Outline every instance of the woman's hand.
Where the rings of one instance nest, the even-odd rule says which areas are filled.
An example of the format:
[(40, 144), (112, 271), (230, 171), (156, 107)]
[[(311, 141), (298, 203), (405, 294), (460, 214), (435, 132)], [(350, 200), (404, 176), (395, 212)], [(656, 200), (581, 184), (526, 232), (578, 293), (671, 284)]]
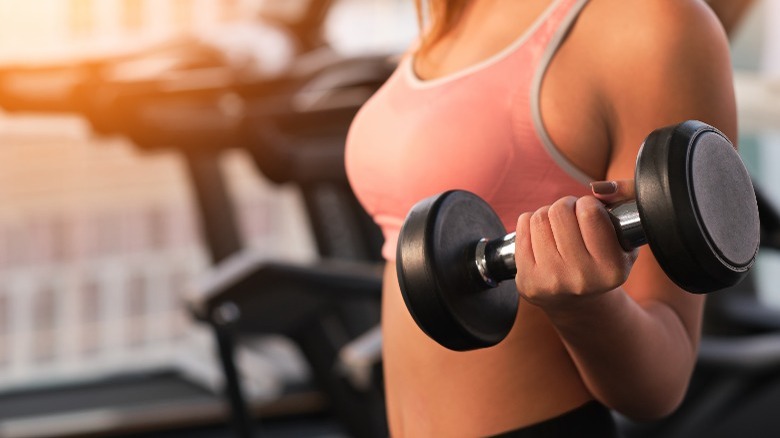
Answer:
[(625, 282), (637, 256), (637, 251), (625, 252), (620, 245), (604, 204), (612, 204), (634, 198), (633, 180), (592, 182), (593, 196), (575, 197), (565, 197), (532, 213), (524, 213), (518, 218), (515, 257), (517, 268), (516, 285), (521, 296), (531, 303), (550, 310), (574, 307), (584, 298), (596, 296), (619, 287)]

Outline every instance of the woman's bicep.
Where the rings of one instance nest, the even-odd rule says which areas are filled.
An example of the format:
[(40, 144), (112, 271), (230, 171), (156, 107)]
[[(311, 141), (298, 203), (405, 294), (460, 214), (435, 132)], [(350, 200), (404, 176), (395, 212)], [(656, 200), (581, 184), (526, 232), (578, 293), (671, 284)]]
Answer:
[[(610, 103), (609, 123), (612, 141), (607, 179), (632, 179), (639, 149), (646, 136), (655, 129), (694, 118), (713, 125), (735, 142), (737, 133), (736, 112), (728, 44), (721, 26), (706, 5), (694, 0), (672, 2), (662, 1), (647, 2), (653, 4), (642, 20), (648, 20), (647, 26), (637, 24), (637, 34), (622, 43), (633, 47), (614, 47), (613, 50), (623, 50), (625, 60), (605, 89)], [(648, 248), (644, 246), (624, 288), (640, 303), (648, 307), (658, 303), (668, 306), (680, 319), (691, 336), (698, 336), (703, 298), (683, 291), (669, 280)], [(653, 19), (653, 13), (662, 15)]]
[(696, 0), (659, 1), (646, 2), (646, 7), (645, 17), (635, 17), (636, 29), (625, 38), (609, 44), (604, 50), (615, 60), (599, 74), (610, 80), (604, 82), (604, 99), (608, 101), (608, 123), (612, 138), (611, 173), (622, 171), (624, 160), (632, 161), (645, 137), (654, 129), (694, 118), (715, 126), (734, 141), (737, 133), (736, 112), (731, 63), (728, 42), (719, 21), (706, 5)]

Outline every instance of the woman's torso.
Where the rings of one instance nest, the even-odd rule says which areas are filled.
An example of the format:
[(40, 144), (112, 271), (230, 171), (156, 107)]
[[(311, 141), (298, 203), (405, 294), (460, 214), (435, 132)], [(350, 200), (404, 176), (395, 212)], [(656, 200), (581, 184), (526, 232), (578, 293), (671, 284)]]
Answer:
[[(544, 206), (563, 196), (587, 194), (587, 179), (604, 177), (609, 150), (598, 108), (598, 98), (592, 90), (582, 49), (591, 44), (574, 23), (586, 16), (585, 0), (537, 0), (526, 2), (507, 0), (488, 5), (478, 1), (465, 14), (460, 27), (422, 59), (404, 58), (395, 74), (356, 118), (347, 147), (347, 169), (358, 197), (382, 227), (388, 244), (383, 253), (392, 262), (397, 232), (408, 209), (419, 199), (449, 189), (467, 189), (480, 195), (493, 205), (510, 231), (520, 213)], [(393, 263), (387, 265), (383, 303), (384, 364), (390, 427), (394, 435), (445, 436), (475, 436), (501, 432), (541, 421), (574, 408), (592, 398), (553, 327), (540, 310), (522, 301), (512, 333), (497, 347), (465, 353), (449, 351), (431, 341), (415, 325), (402, 300)]]

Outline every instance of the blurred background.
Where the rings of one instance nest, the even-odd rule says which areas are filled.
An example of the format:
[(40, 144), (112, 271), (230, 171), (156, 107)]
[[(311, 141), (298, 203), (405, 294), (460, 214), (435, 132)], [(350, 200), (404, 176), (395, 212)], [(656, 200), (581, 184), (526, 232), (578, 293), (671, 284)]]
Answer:
[[(181, 305), (181, 295), (208, 263), (207, 250), (197, 233), (197, 209), (180, 155), (175, 147), (141, 152), (121, 131), (98, 137), (76, 107), (92, 96), (79, 96), (72, 90), (87, 78), (82, 66), (123, 56), (154, 54), (121, 65), (111, 79), (136, 82), (180, 69), (208, 71), (233, 63), (235, 71), (267, 60), (273, 67), (259, 66), (281, 72), (296, 50), (280, 31), (279, 35), (260, 15), (296, 16), (308, 1), (216, 0), (46, 0), (32, 2), (3, 0), (0, 4), (0, 70), (7, 72), (0, 85), (12, 107), (0, 115), (0, 203), (0, 379), (0, 388), (79, 376), (173, 360), (179, 354), (171, 347), (185, 344), (193, 329)], [(228, 150), (221, 159), (236, 208), (240, 233), (246, 244), (272, 256), (309, 258), (315, 251), (298, 194), (287, 187), (270, 186), (242, 150)], [(401, 52), (416, 30), (412, 5), (407, 1), (340, 0), (334, 3), (323, 23), (323, 42), (341, 55)], [(172, 112), (174, 118), (189, 116)]]
[[(417, 26), (412, 0), (0, 0), (0, 341), (0, 436), (382, 436), (384, 429), (378, 332), (379, 238), (347, 188), (341, 162), (345, 132), (353, 114), (388, 76), (397, 58), (416, 36)], [(765, 245), (753, 277), (732, 294), (711, 300), (706, 337), (691, 394), (679, 414), (660, 424), (645, 425), (620, 422), (627, 436), (778, 436), (780, 424), (771, 414), (780, 401), (780, 293), (775, 286), (780, 264), (775, 204), (780, 198), (780, 72), (780, 0), (756, 0), (731, 35), (740, 124), (740, 150), (760, 190)]]
[[(197, 322), (188, 308), (212, 281), (207, 268), (237, 251), (258, 259), (310, 261), (320, 252), (306, 204), (329, 202), (334, 195), (305, 195), (294, 177), (285, 174), (298, 166), (287, 157), (273, 165), (275, 182), (262, 173), (237, 133), (279, 114), (308, 112), (310, 118), (345, 108), (348, 118), (374, 89), (323, 97), (321, 87), (359, 88), (383, 80), (392, 64), (388, 57), (401, 52), (417, 31), (411, 2), (391, 0), (47, 0), (32, 2), (0, 1), (0, 176), (0, 409), (0, 436), (98, 435), (139, 430), (154, 430), (157, 421), (116, 420), (104, 424), (108, 407), (133, 408), (136, 419), (186, 398), (188, 424), (227, 422), (220, 394), (224, 379), (210, 327)], [(289, 387), (308, 381), (311, 367), (291, 341), (270, 333), (254, 351), (237, 354), (244, 375), (243, 390), (251, 401), (275, 400)], [(342, 63), (368, 56), (365, 64), (382, 66), (380, 73), (362, 73)], [(339, 146), (323, 161), (320, 152), (311, 168), (338, 162)], [(327, 138), (343, 136), (347, 118), (333, 131), (306, 135)], [(217, 194), (200, 204), (195, 181)], [(323, 403), (304, 399), (301, 409), (319, 412)], [(203, 209), (212, 211), (217, 225), (204, 225)], [(128, 387), (144, 388), (153, 395), (127, 395)], [(295, 92), (307, 108), (288, 108)], [(332, 121), (327, 114), (316, 123), (326, 128)], [(270, 110), (258, 101), (269, 100)], [(278, 135), (282, 128), (267, 127)]]

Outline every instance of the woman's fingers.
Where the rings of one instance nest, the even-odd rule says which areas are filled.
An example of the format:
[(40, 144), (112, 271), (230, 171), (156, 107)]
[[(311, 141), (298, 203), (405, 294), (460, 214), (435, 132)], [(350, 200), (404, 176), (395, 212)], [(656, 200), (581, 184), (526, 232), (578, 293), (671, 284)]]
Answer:
[(548, 211), (548, 215), (552, 232), (557, 246), (558, 252), (563, 260), (568, 263), (580, 263), (582, 256), (588, 253), (584, 244), (575, 210), (575, 206), (578, 198), (571, 196), (560, 199), (551, 205)]
[(515, 261), (517, 266), (516, 284), (523, 297), (538, 305), (553, 305), (564, 303), (569, 296), (601, 293), (614, 288), (625, 282), (632, 262), (631, 254), (626, 254), (618, 244), (614, 227), (602, 202), (593, 196), (586, 196), (581, 198), (565, 197), (532, 213), (525, 213), (518, 218)]
[(550, 206), (546, 206), (539, 209), (532, 214), (530, 220), (530, 224), (531, 244), (534, 257), (537, 262), (543, 261), (558, 260), (560, 256), (554, 235), (551, 227), (549, 215)]
[(582, 238), (589, 254), (597, 260), (603, 260), (610, 257), (619, 246), (617, 243), (616, 231), (603, 204), (593, 197), (586, 196), (578, 199), (576, 205), (576, 213)]
[(611, 287), (617, 287), (625, 282), (636, 254), (627, 254), (618, 243), (614, 226), (610, 220), (607, 211), (599, 201), (593, 197), (586, 196), (578, 199), (576, 206), (577, 217), (579, 222), (583, 240), (588, 251), (599, 271), (602, 283)]

